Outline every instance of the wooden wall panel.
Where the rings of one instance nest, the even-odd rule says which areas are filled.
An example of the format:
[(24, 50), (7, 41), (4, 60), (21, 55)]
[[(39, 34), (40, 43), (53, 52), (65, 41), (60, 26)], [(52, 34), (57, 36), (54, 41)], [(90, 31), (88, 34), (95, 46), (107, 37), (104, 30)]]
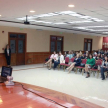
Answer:
[(5, 66), (7, 65), (5, 55), (6, 54), (2, 53), (0, 55), (0, 67)]
[(49, 58), (50, 53), (48, 52), (29, 52), (31, 53), (26, 53), (26, 57), (25, 64), (34, 64), (43, 63), (48, 56)]

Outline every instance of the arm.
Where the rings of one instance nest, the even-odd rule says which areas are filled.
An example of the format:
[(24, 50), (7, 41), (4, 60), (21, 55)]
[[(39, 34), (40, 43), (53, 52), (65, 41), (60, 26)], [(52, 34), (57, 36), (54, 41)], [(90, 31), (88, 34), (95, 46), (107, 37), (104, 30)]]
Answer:
[(78, 57), (77, 64), (80, 64), (81, 63), (81, 59), (79, 58)]

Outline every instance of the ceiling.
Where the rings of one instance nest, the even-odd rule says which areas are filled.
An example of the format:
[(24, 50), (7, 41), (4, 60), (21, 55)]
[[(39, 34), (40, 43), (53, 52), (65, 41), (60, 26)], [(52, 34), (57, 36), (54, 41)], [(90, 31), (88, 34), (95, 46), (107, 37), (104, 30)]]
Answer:
[[(32, 25), (19, 24), (19, 23), (6, 22), (0, 21), (0, 25), (6, 26), (10, 26), (24, 28), (29, 28), (41, 30), (49, 30), (62, 32), (66, 32), (79, 34), (83, 34), (101, 36), (107, 36), (108, 34), (108, 0), (65, 0), (4, 0), (0, 1), (0, 14), (2, 15), (0, 18), (0, 20), (5, 20), (10, 21), (19, 22), (23, 23), (25, 19), (24, 17), (27, 15), (28, 15), (28, 20)], [(71, 4), (75, 5), (75, 7), (73, 8), (69, 8), (68, 5)], [(31, 13), (28, 11), (33, 10), (37, 11), (35, 13)]]

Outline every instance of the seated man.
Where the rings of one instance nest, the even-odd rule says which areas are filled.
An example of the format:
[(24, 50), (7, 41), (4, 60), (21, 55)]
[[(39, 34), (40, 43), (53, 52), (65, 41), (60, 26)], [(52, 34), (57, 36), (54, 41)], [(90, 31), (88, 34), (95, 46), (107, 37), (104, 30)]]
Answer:
[(64, 57), (61, 52), (61, 50), (59, 53), (58, 60), (54, 61), (54, 71), (56, 67), (61, 63), (65, 63)]
[(108, 71), (108, 57), (106, 56), (105, 55), (105, 59), (102, 64), (101, 69), (101, 75), (103, 81), (105, 78), (104, 72), (107, 71)]

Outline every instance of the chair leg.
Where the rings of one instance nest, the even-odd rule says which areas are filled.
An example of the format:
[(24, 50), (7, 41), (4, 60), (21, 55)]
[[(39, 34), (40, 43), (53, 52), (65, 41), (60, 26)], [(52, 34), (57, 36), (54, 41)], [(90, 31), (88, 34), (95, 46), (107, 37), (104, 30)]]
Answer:
[(82, 69), (82, 77), (84, 73), (84, 69)]
[(65, 64), (63, 68), (64, 68), (64, 72), (66, 67)]
[(93, 75), (95, 76), (95, 71), (93, 71)]
[(75, 73), (77, 74), (78, 67), (77, 69), (76, 67)]
[(99, 69), (97, 72), (97, 79), (99, 76)]
[(58, 66), (58, 70), (60, 70), (60, 63)]

